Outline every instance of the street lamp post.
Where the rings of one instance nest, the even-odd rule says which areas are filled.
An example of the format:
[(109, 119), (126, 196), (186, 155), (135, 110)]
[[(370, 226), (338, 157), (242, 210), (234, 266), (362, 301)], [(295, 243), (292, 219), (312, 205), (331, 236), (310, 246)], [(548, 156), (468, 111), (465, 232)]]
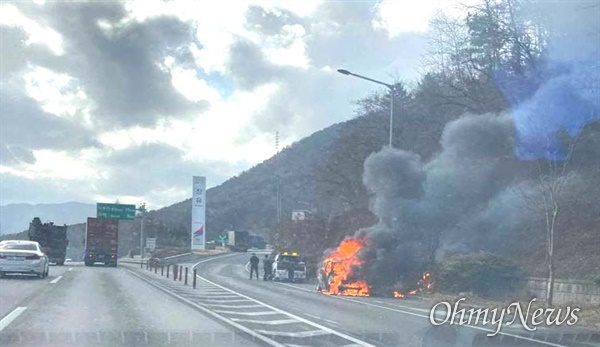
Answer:
[(390, 89), (390, 114), (389, 121), (390, 119), (389, 132), (389, 147), (391, 148), (393, 147), (392, 143), (393, 137), (393, 115), (395, 86), (390, 84), (385, 83), (380, 81), (356, 74), (344, 69), (338, 69), (337, 71), (342, 74), (357, 77), (378, 84), (383, 85)]

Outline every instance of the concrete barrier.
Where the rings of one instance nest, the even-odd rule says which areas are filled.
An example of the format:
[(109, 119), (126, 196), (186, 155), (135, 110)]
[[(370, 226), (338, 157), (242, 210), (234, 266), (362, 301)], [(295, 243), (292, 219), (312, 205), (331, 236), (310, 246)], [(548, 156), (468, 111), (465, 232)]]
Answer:
[[(554, 302), (557, 304), (573, 304), (600, 305), (600, 286), (590, 281), (556, 279), (554, 285)], [(524, 289), (531, 295), (543, 300), (546, 298), (547, 279), (543, 278), (531, 277), (525, 279)]]

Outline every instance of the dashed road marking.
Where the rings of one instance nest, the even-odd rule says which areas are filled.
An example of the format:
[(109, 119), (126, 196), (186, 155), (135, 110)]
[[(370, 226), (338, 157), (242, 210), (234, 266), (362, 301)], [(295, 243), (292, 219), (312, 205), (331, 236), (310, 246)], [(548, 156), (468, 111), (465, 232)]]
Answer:
[(243, 319), (239, 318), (232, 318), (230, 319), (237, 322), (246, 323), (258, 324), (273, 325), (296, 324), (298, 323), (298, 321), (293, 319), (271, 320), (268, 321), (260, 320)]
[(214, 304), (210, 304), (208, 305), (212, 307), (227, 308), (233, 308), (237, 309), (242, 308), (260, 308), (263, 306), (255, 304), (245, 305), (232, 305)]
[(226, 303), (245, 302), (250, 302), (250, 300), (245, 299), (241, 299), (223, 300), (219, 300), (207, 299), (202, 301), (205, 303)]
[(235, 295), (194, 295), (195, 297), (200, 298), (204, 298), (209, 299), (213, 298), (215, 299), (219, 298), (220, 299), (232, 298), (237, 298), (237, 296)]
[(4, 330), (7, 326), (11, 323), (27, 309), (27, 307), (17, 307), (12, 311), (0, 320), (0, 331)]
[(290, 337), (299, 338), (310, 337), (321, 336), (329, 334), (327, 331), (319, 330), (296, 332), (269, 331), (265, 330), (258, 330), (256, 331), (260, 333), (269, 336), (273, 336)]
[(257, 316), (274, 315), (278, 315), (281, 313), (273, 311), (268, 311), (248, 312), (237, 311), (219, 310), (213, 310), (216, 312), (224, 314), (242, 315), (245, 316)]
[(307, 313), (304, 313), (305, 315), (310, 317), (313, 318), (318, 319), (322, 319), (321, 317)]
[(51, 281), (49, 282), (52, 284), (54, 284), (61, 280), (63, 277), (62, 275), (57, 277)]

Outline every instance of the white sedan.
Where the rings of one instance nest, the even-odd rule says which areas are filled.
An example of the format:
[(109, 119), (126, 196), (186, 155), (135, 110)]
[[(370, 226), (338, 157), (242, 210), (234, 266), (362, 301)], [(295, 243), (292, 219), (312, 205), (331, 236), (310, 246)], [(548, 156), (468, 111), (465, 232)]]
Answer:
[(38, 242), (30, 241), (13, 240), (0, 243), (0, 277), (4, 277), (4, 275), (9, 273), (28, 274), (34, 274), (41, 278), (48, 276), (49, 270), (49, 259), (43, 252)]

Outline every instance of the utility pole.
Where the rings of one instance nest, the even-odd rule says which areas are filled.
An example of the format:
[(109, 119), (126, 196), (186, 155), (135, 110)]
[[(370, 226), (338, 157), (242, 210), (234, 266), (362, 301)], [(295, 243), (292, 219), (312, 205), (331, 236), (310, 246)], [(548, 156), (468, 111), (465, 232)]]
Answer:
[(139, 211), (141, 216), (140, 223), (140, 259), (143, 259), (145, 254), (144, 249), (144, 223), (147, 210), (146, 211), (145, 203), (143, 203), (137, 210)]

